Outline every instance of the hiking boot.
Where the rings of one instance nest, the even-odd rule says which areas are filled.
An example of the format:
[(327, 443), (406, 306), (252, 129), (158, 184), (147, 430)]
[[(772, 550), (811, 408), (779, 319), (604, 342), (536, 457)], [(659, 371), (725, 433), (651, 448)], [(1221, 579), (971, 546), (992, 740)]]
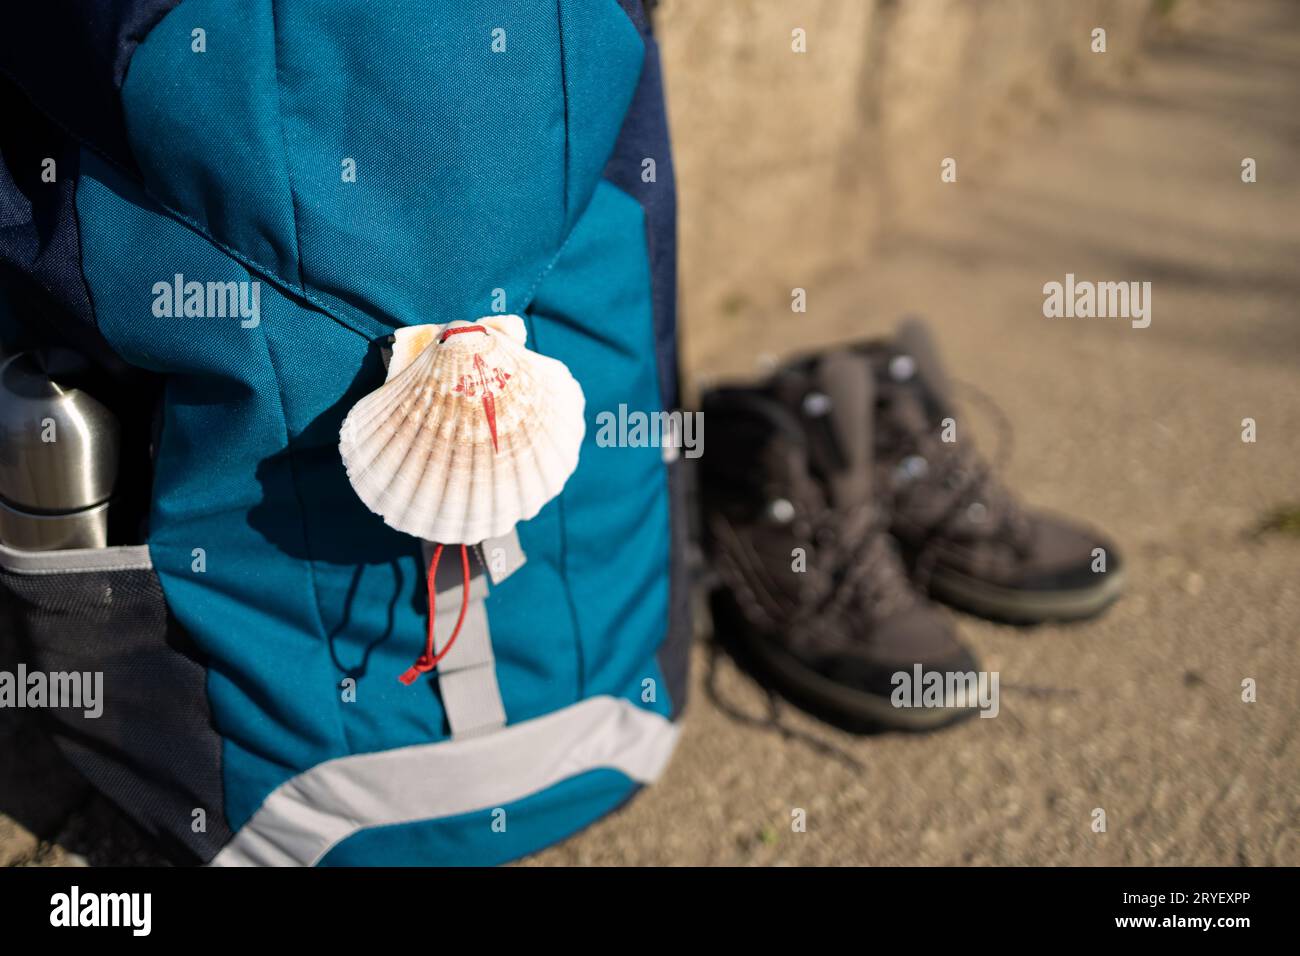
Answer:
[(1023, 508), (1000, 484), (989, 467), (974, 450), (965, 430), (944, 442), (945, 419), (957, 421), (951, 385), (942, 368), (930, 334), (922, 321), (905, 319), (892, 342), (863, 344), (858, 350), (872, 361), (876, 384), (874, 434), (877, 480), (891, 498), (891, 531), (899, 543), (914, 583), (938, 600), (980, 616), (1013, 623), (1031, 623), (1083, 619), (1100, 613), (1118, 598), (1124, 585), (1121, 557), (1106, 537), (1067, 519)]
[(703, 407), (711, 439), (700, 470), (706, 546), (723, 584), (710, 595), (716, 635), (758, 678), (812, 712), (850, 729), (932, 729), (973, 713), (974, 702), (956, 694), (928, 707), (894, 706), (890, 699), (919, 665), (923, 672), (973, 673), (978, 665), (956, 638), (946, 615), (922, 599), (910, 586), (873, 491), (871, 452), (871, 365), (860, 355), (841, 351), (813, 364), (806, 375), (787, 370), (758, 388), (721, 388), (704, 395)]

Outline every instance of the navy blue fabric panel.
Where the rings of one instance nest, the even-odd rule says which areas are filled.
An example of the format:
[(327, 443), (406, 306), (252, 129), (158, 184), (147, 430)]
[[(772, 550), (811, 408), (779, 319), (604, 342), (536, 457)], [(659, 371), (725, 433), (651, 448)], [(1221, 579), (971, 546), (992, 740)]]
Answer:
[(132, 54), (140, 41), (180, 0), (36, 0), (7, 5), (0, 37), (0, 68), (28, 97), (34, 105), (80, 141), (128, 169), (135, 169), (126, 138), (120, 92)]
[[(676, 214), (675, 185), (658, 47), (646, 24), (645, 16), (632, 15), (646, 45), (644, 64), (638, 86), (612, 155), (605, 169), (605, 177), (639, 202), (645, 213), (651, 270), (656, 351), (662, 400), (669, 409), (678, 403), (678, 384), (676, 342)], [(645, 159), (654, 159), (654, 180), (648, 182), (643, 175)]]
[[(646, 10), (653, 10), (654, 3), (642, 4), (641, 0), (618, 0), (640, 32), (647, 51), (638, 86), (604, 177), (638, 201), (644, 212), (651, 272), (654, 336), (660, 391), (665, 408), (679, 405), (676, 312), (677, 292), (675, 183), (658, 48)], [(691, 589), (686, 557), (688, 549), (686, 463), (680, 460), (669, 466), (671, 537), (669, 624), (666, 637), (655, 656), (668, 686), (672, 719), (678, 719), (686, 706), (690, 651), (693, 640), (690, 597)], [(647, 181), (645, 160), (654, 159), (654, 179)]]
[(645, 8), (640, 0), (617, 0), (627, 15), (642, 33), (644, 35), (649, 28), (648, 20)]
[(688, 551), (691, 545), (689, 534), (689, 509), (691, 502), (688, 483), (692, 474), (687, 470), (693, 463), (686, 459), (679, 459), (668, 465), (671, 536), (669, 625), (666, 637), (657, 652), (656, 658), (668, 689), (671, 705), (670, 718), (675, 721), (681, 716), (686, 706), (689, 684), (690, 651), (694, 640)]
[[(0, 126), (0, 279), (10, 291), (14, 311), (31, 336), (31, 344), (60, 342), (74, 345), (106, 363), (110, 361), (111, 352), (95, 326), (90, 296), (80, 266), (80, 247), (74, 205), (79, 149), (73, 141), (33, 108), (20, 91), (0, 79), (0, 115), (6, 118)], [(47, 160), (53, 160), (53, 182), (46, 181)]]

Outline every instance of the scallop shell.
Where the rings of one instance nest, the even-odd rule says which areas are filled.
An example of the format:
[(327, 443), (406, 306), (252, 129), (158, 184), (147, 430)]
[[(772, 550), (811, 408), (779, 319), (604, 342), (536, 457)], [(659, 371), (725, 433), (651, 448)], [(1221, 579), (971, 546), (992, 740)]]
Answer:
[(469, 322), (409, 327), (398, 331), (385, 384), (359, 401), (350, 411), (341, 428), (339, 449), (350, 481), (362, 501), (394, 528), (434, 543), (474, 543), (507, 533), (517, 522), (530, 519), (560, 491), (576, 467), (585, 430), (583, 391), (563, 363), (527, 349), (524, 321), (517, 316), (492, 316)]

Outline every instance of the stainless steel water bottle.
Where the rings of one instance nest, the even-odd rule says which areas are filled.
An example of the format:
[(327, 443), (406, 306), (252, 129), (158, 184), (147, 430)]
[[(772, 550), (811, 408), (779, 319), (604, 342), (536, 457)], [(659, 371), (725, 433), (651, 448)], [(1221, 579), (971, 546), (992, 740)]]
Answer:
[(82, 387), (91, 374), (91, 363), (73, 350), (50, 348), (22, 352), (0, 360), (0, 542), (19, 549), (46, 550), (105, 547), (108, 543), (108, 512), (118, 472), (120, 429), (116, 416)]

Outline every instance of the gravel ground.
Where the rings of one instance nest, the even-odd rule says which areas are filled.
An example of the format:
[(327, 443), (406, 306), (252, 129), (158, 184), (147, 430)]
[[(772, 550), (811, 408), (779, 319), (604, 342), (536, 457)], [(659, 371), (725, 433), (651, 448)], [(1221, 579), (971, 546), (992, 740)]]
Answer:
[[(1001, 672), (1001, 714), (928, 736), (851, 736), (769, 698), (710, 643), (703, 618), (691, 700), (680, 750), (664, 779), (625, 809), (528, 864), (1300, 864), (1300, 587), (1300, 536), (1258, 530), (1273, 508), (1300, 503), (1300, 321), (1300, 183), (1300, 3), (1241, 0), (1228, 16), (1205, 17), (1161, 38), (1123, 89), (1083, 89), (1023, 147), (960, 168), (959, 183), (941, 185), (928, 157), (916, 175), (933, 181), (933, 200), (855, 274), (808, 277), (809, 312), (792, 320), (786, 301), (718, 317), (686, 316), (693, 381), (753, 373), (757, 357), (889, 330), (898, 315), (917, 311), (934, 323), (953, 373), (993, 397), (1014, 426), (1016, 440), (1002, 473), (1027, 500), (1091, 520), (1115, 535), (1129, 562), (1130, 594), (1103, 619), (1082, 626), (1011, 629), (962, 617), (959, 626), (988, 669)], [(0, 864), (151, 863), (158, 857), (125, 819), (80, 783), (23, 713), (0, 711)], [(1042, 285), (1069, 272), (1083, 279), (1152, 281), (1153, 324), (1138, 330), (1117, 319), (1044, 319)], [(1259, 182), (1242, 184), (1239, 163), (1257, 160)], [(1239, 439), (1246, 416), (1259, 423), (1256, 444)], [(1258, 681), (1258, 701), (1241, 701), (1244, 678)], [(1089, 826), (1098, 806), (1108, 814), (1105, 834)], [(792, 832), (794, 809), (806, 810), (807, 832)], [(0, 636), (0, 667), (10, 666), (15, 652)], [(993, 431), (984, 420), (975, 427), (991, 454)]]
[[(900, 313), (919, 312), (935, 325), (952, 372), (994, 398), (1014, 426), (1015, 449), (1002, 472), (1026, 500), (1091, 520), (1115, 535), (1129, 560), (1130, 593), (1108, 616), (1087, 625), (1018, 630), (961, 617), (960, 628), (988, 669), (1001, 671), (1001, 714), (926, 737), (846, 735), (765, 697), (753, 681), (703, 643), (697, 653), (694, 697), (680, 750), (665, 779), (621, 813), (530, 861), (539, 864), (1300, 864), (1300, 538), (1254, 532), (1274, 506), (1300, 503), (1300, 183), (1300, 4), (1243, 2), (1159, 41), (1123, 92), (1083, 89), (1032, 146), (998, 156), (993, 167), (961, 165), (958, 184), (939, 184), (936, 160), (916, 164), (935, 189), (926, 217), (895, 237), (857, 274), (808, 280), (809, 313), (792, 318), (787, 302), (721, 319), (686, 317), (696, 380), (754, 373), (754, 358), (889, 330)], [(1153, 323), (1139, 330), (1118, 319), (1044, 319), (1042, 286), (1069, 272), (1081, 279), (1152, 281)], [(1258, 163), (1259, 182), (1242, 184), (1239, 163), (1249, 155)], [(1257, 443), (1240, 441), (1245, 416), (1258, 422)], [(791, 832), (794, 808), (807, 811), (807, 833)], [(1259, 683), (1256, 703), (1240, 699), (1247, 676)], [(1105, 834), (1090, 829), (1097, 806), (1108, 814)]]

